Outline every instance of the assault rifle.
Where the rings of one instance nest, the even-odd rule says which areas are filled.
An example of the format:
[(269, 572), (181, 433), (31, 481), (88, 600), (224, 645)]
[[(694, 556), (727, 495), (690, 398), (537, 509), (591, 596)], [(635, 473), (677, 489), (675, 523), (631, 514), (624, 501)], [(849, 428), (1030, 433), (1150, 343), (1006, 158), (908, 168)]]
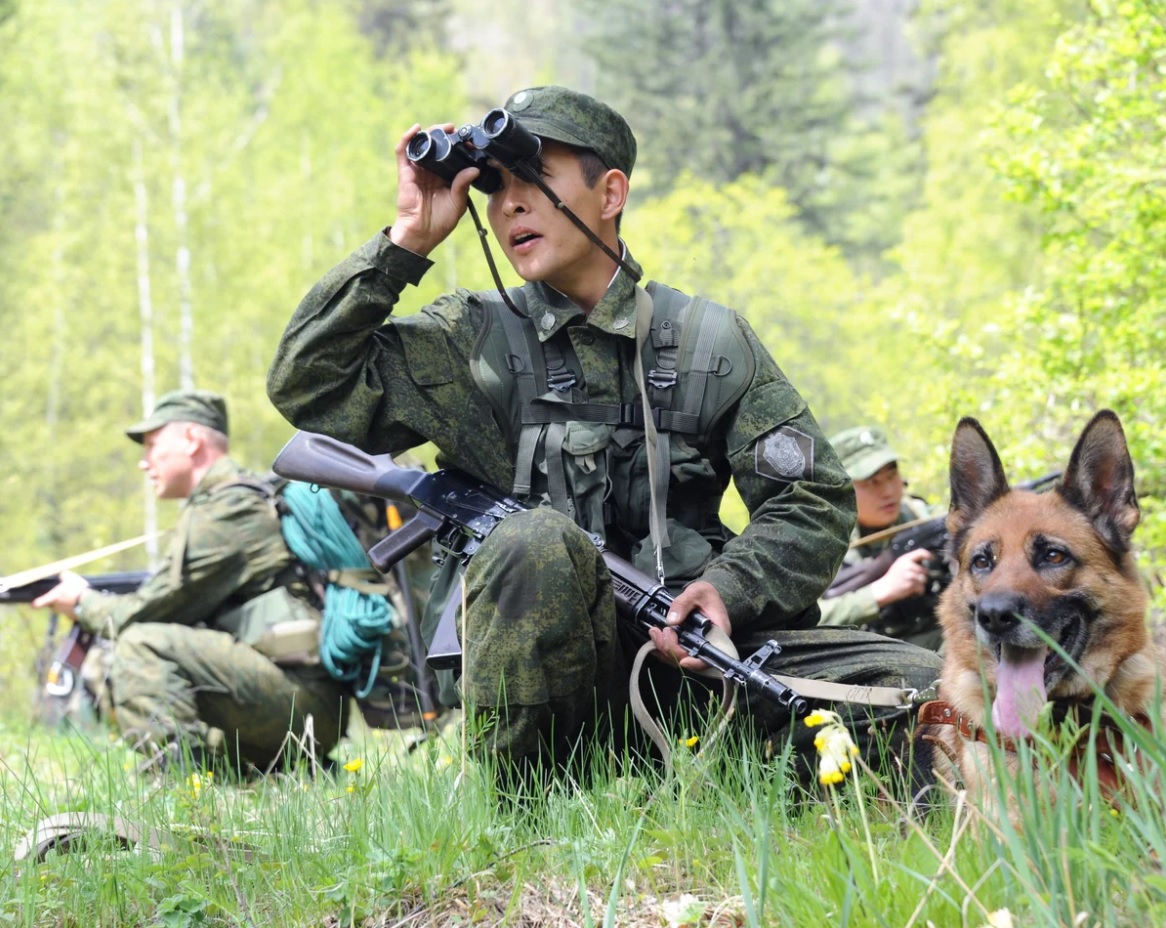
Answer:
[[(55, 614), (50, 621), (43, 653), (53, 652), (47, 671), (43, 674), (45, 695), (57, 700), (67, 700), (74, 691), (86, 656), (97, 638), (75, 622), (59, 646), (54, 645), (56, 618)], [(126, 571), (84, 577), (93, 590), (115, 594), (122, 594), (136, 591), (151, 574), (146, 571)], [(0, 583), (0, 605), (13, 605), (30, 603), (55, 587), (60, 580), (57, 574), (11, 588)], [(45, 667), (38, 660), (39, 669)]]
[[(88, 576), (84, 578), (92, 589), (115, 594), (121, 594), (135, 591), (151, 575), (145, 571), (128, 571)], [(54, 574), (16, 587), (6, 587), (0, 577), (0, 605), (30, 603), (55, 587), (59, 581), (59, 576)]]
[[(842, 567), (823, 595), (826, 600), (864, 587), (882, 577), (899, 557), (916, 550), (928, 550), (934, 556), (927, 561), (928, 580), (923, 594), (889, 604), (881, 609), (877, 629), (892, 634), (910, 625), (919, 616), (932, 616), (940, 594), (951, 581), (953, 574), (947, 556), (949, 540), (945, 514), (933, 518), (916, 520), (871, 534), (852, 543), (852, 547), (859, 547), (889, 538), (891, 542), (878, 556)], [(1017, 489), (1041, 491), (1060, 478), (1062, 471), (1055, 471), (1041, 477), (1016, 484)]]
[[(289, 441), (272, 465), (276, 473), (287, 478), (411, 503), (418, 512), (408, 523), (368, 550), (369, 558), (382, 574), (419, 546), (433, 540), (444, 553), (466, 564), (494, 528), (507, 517), (526, 508), (522, 503), (467, 475), (447, 469), (431, 473), (397, 466), (389, 455), (371, 456), (352, 446), (318, 434), (299, 432)], [(712, 622), (700, 613), (691, 613), (679, 626), (672, 626), (687, 653), (706, 662), (735, 683), (799, 716), (809, 710), (808, 701), (761, 669), (767, 660), (781, 649), (772, 639), (752, 655), (740, 660), (717, 647), (707, 638)], [(591, 537), (611, 573), (618, 615), (641, 630), (669, 627), (664, 620), (674, 597), (663, 586), (605, 547), (600, 537)], [(430, 649), (429, 664), (438, 668), (456, 666), (461, 660), (453, 623), (456, 610), (447, 608)], [(453, 642), (440, 647), (441, 639)]]

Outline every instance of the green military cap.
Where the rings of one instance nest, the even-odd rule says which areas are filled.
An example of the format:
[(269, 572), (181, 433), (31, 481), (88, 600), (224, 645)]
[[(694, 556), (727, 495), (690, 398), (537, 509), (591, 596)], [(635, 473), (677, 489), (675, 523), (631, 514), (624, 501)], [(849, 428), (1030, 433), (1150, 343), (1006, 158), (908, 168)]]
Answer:
[(831, 437), (830, 442), (834, 448), (845, 470), (853, 481), (868, 479), (888, 464), (898, 460), (898, 456), (889, 445), (885, 432), (877, 427), (867, 426), (860, 426), (845, 430)]
[(189, 422), (203, 425), (228, 435), (228, 417), (225, 398), (218, 394), (204, 390), (179, 390), (167, 393), (159, 398), (152, 413), (144, 419), (126, 430), (126, 434), (136, 442), (142, 443), (146, 434), (172, 422)]
[(637, 146), (633, 133), (624, 118), (612, 108), (591, 96), (559, 86), (541, 86), (518, 91), (507, 100), (505, 107), (523, 127), (539, 137), (594, 151), (607, 167), (617, 169), (629, 176), (635, 163)]

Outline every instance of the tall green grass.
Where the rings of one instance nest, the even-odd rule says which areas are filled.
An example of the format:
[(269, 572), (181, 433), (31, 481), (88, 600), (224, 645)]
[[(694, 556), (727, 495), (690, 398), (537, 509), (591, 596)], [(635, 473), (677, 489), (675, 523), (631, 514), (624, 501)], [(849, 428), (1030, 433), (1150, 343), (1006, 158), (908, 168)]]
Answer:
[[(411, 752), (406, 737), (369, 732), (341, 748), (349, 767), (311, 780), (302, 770), (250, 784), (142, 776), (136, 758), (114, 739), (0, 726), (0, 923), (15, 925), (329, 925), (914, 926), (984, 926), (1006, 908), (1017, 926), (1154, 925), (1166, 923), (1166, 847), (1161, 734), (1129, 725), (1127, 743), (1137, 745), (1140, 761), (1130, 766), (1119, 810), (1088, 780), (1077, 784), (1068, 776), (1064, 743), (1046, 738), (1025, 749), (1025, 772), (1014, 779), (997, 769), (999, 798), (1014, 797), (1018, 822), (987, 817), (955, 794), (925, 819), (912, 814), (903, 797), (888, 797), (870, 772), (861, 772), (831, 791), (805, 790), (791, 782), (789, 758), (765, 759), (750, 745), (727, 737), (702, 758), (679, 750), (672, 769), (617, 776), (617, 765), (597, 761), (586, 786), (560, 780), (543, 799), (517, 800), (498, 794), (491, 771), (462, 759), (456, 734), (430, 739)], [(67, 853), (51, 852), (43, 863), (15, 866), (10, 851), (38, 819), (67, 810), (119, 816), (164, 835), (162, 851), (128, 850), (100, 835)]]

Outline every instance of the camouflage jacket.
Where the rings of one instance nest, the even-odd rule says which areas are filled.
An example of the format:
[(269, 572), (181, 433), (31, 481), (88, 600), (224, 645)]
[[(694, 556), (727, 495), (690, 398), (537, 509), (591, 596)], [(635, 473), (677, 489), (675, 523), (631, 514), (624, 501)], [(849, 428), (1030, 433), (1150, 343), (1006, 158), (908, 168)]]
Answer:
[[(820, 625), (864, 625), (879, 618), (880, 609), (868, 586), (819, 602), (822, 615)], [(943, 515), (946, 511), (943, 507), (931, 505), (919, 497), (906, 496), (901, 504), (900, 515), (893, 525), (900, 525), (919, 519)], [(844, 559), (844, 565), (851, 565), (877, 557), (890, 543), (890, 539), (866, 545), (856, 545), (849, 549)], [(862, 533), (856, 524), (851, 536), (851, 544), (861, 540)]]
[[(134, 593), (113, 596), (95, 591), (84, 592), (79, 602), (78, 621), (86, 629), (111, 638), (131, 623), (172, 622), (188, 625), (204, 624), (214, 628), (216, 616), (278, 586), (296, 564), (283, 539), (273, 506), (263, 495), (247, 487), (229, 485), (258, 478), (225, 457), (210, 467), (185, 504), (170, 544), (154, 574)], [(181, 558), (181, 569), (174, 568), (175, 558)]]
[[(503, 312), (496, 295), (458, 290), (413, 315), (385, 321), (407, 284), (417, 284), (432, 262), (394, 245), (380, 233), (323, 278), (302, 301), (283, 336), (267, 381), (272, 403), (298, 428), (328, 434), (374, 453), (394, 453), (428, 440), (439, 448), (439, 464), (455, 466), (503, 489), (513, 486), (517, 450), (506, 423), (500, 423), (470, 371), (488, 313)], [(840, 563), (855, 514), (853, 488), (809, 410), (743, 318), (735, 319), (755, 362), (754, 379), (692, 464), (715, 490), (713, 501), (675, 492), (676, 470), (668, 499), (668, 514), (683, 522), (689, 507), (703, 513), (694, 529), (710, 543), (712, 554), (700, 577), (718, 587), (735, 627), (816, 625), (816, 600)], [(590, 401), (609, 403), (639, 403), (639, 392), (634, 378), (635, 302), (633, 281), (621, 271), (589, 315), (547, 285), (529, 282), (524, 288), (528, 316), (536, 323), (540, 340), (556, 339), (577, 364)], [(611, 467), (606, 519), (612, 534), (648, 535), (648, 482), (644, 469)], [(749, 526), (736, 538), (719, 521), (715, 503), (732, 478), (752, 517)], [(776, 439), (795, 440), (803, 453), (800, 473), (781, 474), (766, 451)]]

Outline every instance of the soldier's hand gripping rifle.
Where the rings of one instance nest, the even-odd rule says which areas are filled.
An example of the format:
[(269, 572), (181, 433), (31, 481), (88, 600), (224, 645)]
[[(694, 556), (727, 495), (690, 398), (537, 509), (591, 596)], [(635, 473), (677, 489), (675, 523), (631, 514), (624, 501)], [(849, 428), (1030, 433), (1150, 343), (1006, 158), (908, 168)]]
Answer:
[[(59, 646), (54, 646), (52, 640), (55, 636), (56, 620), (55, 614), (49, 625), (44, 653), (51, 649), (52, 659), (44, 676), (44, 689), (47, 696), (58, 699), (67, 698), (75, 688), (83, 662), (95, 639), (93, 634), (82, 629), (79, 624), (74, 624)], [(0, 605), (28, 604), (53, 589), (59, 581), (59, 576), (55, 574), (13, 587), (9, 586), (0, 577)], [(84, 578), (92, 589), (113, 594), (122, 594), (136, 591), (150, 575), (148, 571), (127, 571), (88, 576)]]
[[(499, 522), (527, 507), (490, 486), (451, 469), (431, 473), (397, 466), (389, 455), (371, 456), (352, 446), (321, 435), (299, 432), (290, 440), (273, 463), (274, 472), (286, 478), (411, 503), (418, 512), (409, 522), (369, 550), (370, 560), (382, 574), (417, 547), (432, 540), (448, 555), (467, 563)], [(592, 536), (611, 574), (618, 615), (641, 629), (672, 627), (687, 653), (704, 661), (758, 697), (764, 698), (799, 716), (809, 710), (808, 701), (761, 669), (767, 659), (781, 649), (774, 640), (743, 660), (729, 654), (708, 640), (712, 622), (702, 614), (693, 612), (678, 626), (668, 626), (665, 619), (673, 597), (666, 588), (602, 545), (602, 539)], [(448, 668), (458, 664), (456, 633), (452, 628), (455, 610), (447, 609), (433, 641), (454, 639), (438, 656), (431, 645), (429, 665)]]

